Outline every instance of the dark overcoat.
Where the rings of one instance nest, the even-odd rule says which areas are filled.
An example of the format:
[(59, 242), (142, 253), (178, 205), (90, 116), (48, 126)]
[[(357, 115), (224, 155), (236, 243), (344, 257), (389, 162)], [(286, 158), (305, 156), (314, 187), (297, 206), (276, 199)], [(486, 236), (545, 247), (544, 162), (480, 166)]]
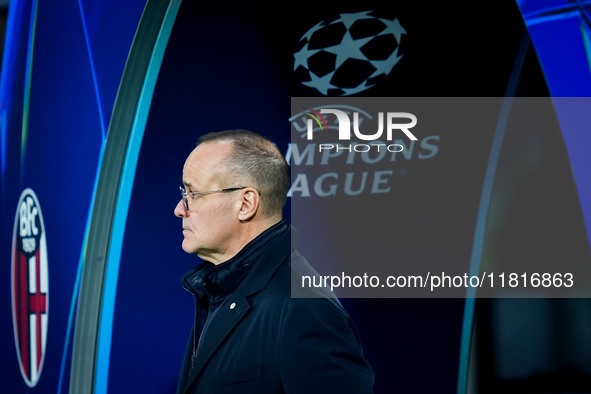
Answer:
[(317, 274), (297, 251), (292, 249), (298, 232), (290, 226), (267, 250), (256, 263), (238, 287), (223, 304), (210, 324), (200, 346), (192, 368), (191, 361), (194, 337), (191, 333), (182, 367), (177, 394), (230, 394), (234, 393), (247, 394), (285, 393), (294, 394), (346, 393), (357, 394), (373, 393), (373, 370), (364, 358), (356, 329), (351, 319), (331, 291), (324, 289), (310, 289), (302, 288), (301, 276)]

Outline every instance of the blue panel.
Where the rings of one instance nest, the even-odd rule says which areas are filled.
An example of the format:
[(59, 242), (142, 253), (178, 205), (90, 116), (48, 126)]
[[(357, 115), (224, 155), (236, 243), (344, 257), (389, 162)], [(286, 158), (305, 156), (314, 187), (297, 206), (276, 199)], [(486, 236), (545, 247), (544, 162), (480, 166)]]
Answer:
[(591, 94), (591, 74), (580, 25), (578, 18), (567, 18), (529, 26), (528, 27), (538, 56), (541, 62), (551, 94), (555, 97), (584, 97)]
[[(47, 241), (49, 280), (49, 304), (46, 354), (39, 382), (36, 387), (40, 392), (57, 392), (70, 307), (102, 141), (102, 136), (94, 91), (93, 78), (89, 66), (82, 25), (76, 1), (64, 1), (59, 9), (45, 2), (39, 2), (36, 19), (31, 17), (31, 3), (24, 2), (16, 8), (23, 12), (18, 29), (20, 33), (14, 36), (15, 58), (6, 60), (20, 65), (12, 69), (6, 68), (3, 77), (12, 79), (12, 85), (4, 98), (6, 145), (6, 169), (2, 193), (5, 197), (2, 207), (2, 239), (0, 249), (2, 256), (10, 256), (12, 232), (18, 197), (26, 186), (35, 191), (42, 209)], [(12, 331), (12, 319), (3, 319), (0, 328), (3, 340), (1, 347), (6, 350), (0, 370), (3, 390), (20, 393), (25, 384), (19, 370)], [(31, 73), (29, 114), (23, 113), (26, 86), (23, 62), (27, 57)], [(0, 309), (5, 316), (10, 316), (10, 286), (2, 286)], [(10, 279), (10, 265), (5, 263), (1, 278)], [(34, 47), (30, 43), (31, 19), (34, 23), (35, 36)], [(23, 116), (28, 122), (27, 134), (22, 133)], [(28, 48), (35, 48), (31, 53), (27, 53)]]
[[(575, 99), (578, 98), (591, 97), (591, 47), (589, 38), (591, 34), (591, 1), (585, 0), (569, 2), (568, 1), (517, 1), (531, 36), (551, 94), (555, 98), (555, 107), (577, 187), (588, 238), (591, 244), (591, 199), (588, 194), (591, 189), (591, 179), (589, 155), (585, 148), (591, 144), (591, 134), (587, 132), (591, 119), (588, 99)], [(559, 98), (561, 97), (572, 97), (573, 99)]]
[(591, 244), (591, 173), (589, 170), (591, 167), (591, 155), (589, 155), (588, 148), (591, 144), (591, 135), (589, 132), (589, 125), (591, 125), (591, 112), (589, 109), (591, 106), (591, 89), (587, 97), (583, 98), (570, 97), (558, 98), (554, 98), (554, 103), (558, 116), (560, 126), (570, 161), (571, 167), (577, 188), (579, 199), (587, 233), (590, 246)]
[[(101, 153), (113, 103), (131, 43), (145, 0), (126, 2), (107, 1), (85, 2), (84, 6), (93, 8), (90, 16), (85, 14), (81, 3), (76, 0), (65, 0), (58, 4), (41, 1), (15, 0), (10, 5), (0, 93), (0, 116), (1, 194), (2, 198), (0, 254), (8, 261), (12, 249), (13, 227), (19, 195), (24, 188), (31, 187), (38, 197), (46, 229), (49, 277), (49, 308), (46, 352), (40, 379), (35, 388), (37, 392), (66, 392), (68, 388), (73, 325), (84, 241)], [(1, 348), (5, 350), (0, 358), (0, 376), (3, 392), (24, 392), (26, 385), (20, 371), (13, 332), (12, 317), (0, 321)], [(10, 264), (6, 263), (0, 275), (6, 284), (0, 289), (0, 312), (5, 316), (11, 316)], [(30, 83), (26, 83), (30, 70)]]
[(529, 31), (548, 84), (551, 95), (555, 97), (588, 97), (591, 93), (591, 67), (585, 43), (585, 30), (587, 35), (591, 32), (591, 21), (590, 16), (591, 2), (587, 0), (573, 1), (556, 0), (534, 1), (517, 0), (517, 2)]

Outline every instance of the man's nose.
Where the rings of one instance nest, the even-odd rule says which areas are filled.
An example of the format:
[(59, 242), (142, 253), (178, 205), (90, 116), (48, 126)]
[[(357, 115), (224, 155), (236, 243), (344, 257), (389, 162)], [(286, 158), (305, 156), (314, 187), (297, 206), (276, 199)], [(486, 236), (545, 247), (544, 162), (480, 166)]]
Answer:
[(181, 199), (177, 204), (174, 210), (174, 212), (175, 216), (180, 217), (178, 218), (186, 216), (186, 212), (184, 208), (183, 200)]

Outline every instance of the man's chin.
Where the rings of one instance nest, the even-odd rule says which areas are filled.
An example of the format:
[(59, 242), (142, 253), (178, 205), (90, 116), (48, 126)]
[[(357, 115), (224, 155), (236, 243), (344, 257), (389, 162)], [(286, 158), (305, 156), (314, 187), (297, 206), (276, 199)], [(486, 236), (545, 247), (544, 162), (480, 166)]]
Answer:
[(186, 253), (193, 254), (195, 253), (194, 246), (189, 242), (185, 239), (182, 243), (182, 248)]

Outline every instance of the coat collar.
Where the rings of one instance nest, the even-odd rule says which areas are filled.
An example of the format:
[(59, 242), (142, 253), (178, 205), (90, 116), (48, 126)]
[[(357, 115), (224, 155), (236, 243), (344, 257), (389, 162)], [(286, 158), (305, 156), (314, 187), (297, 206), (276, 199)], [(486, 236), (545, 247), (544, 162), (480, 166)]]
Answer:
[(298, 237), (298, 231), (290, 225), (287, 225), (276, 240), (268, 248), (263, 254), (258, 262), (254, 266), (249, 274), (244, 280), (241, 287), (245, 296), (249, 297), (259, 292), (265, 288), (274, 274), (284, 261), (286, 261), (295, 249), (295, 244)]
[(214, 299), (223, 298), (235, 290), (242, 282), (256, 262), (266, 251), (283, 233), (289, 229), (289, 225), (283, 220), (278, 223), (270, 227), (250, 242), (232, 258), (218, 265), (205, 261), (196, 268), (190, 271), (181, 277), (181, 282), (184, 288), (196, 296), (199, 302), (204, 308), (208, 309), (208, 296)]

